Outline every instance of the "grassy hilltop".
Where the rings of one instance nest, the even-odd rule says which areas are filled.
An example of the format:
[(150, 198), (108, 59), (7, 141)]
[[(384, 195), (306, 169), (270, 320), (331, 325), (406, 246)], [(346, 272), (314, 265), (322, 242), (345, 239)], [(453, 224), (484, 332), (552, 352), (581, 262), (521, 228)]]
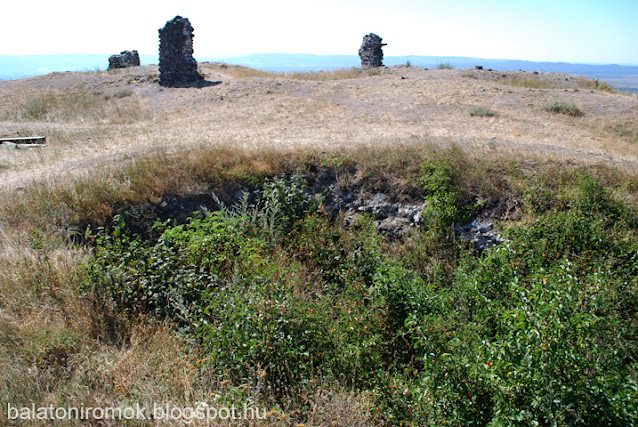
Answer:
[[(591, 425), (633, 425), (638, 419), (638, 97), (613, 92), (606, 84), (562, 74), (392, 67), (367, 71), (348, 69), (325, 73), (277, 74), (217, 63), (202, 63), (199, 68), (211, 85), (198, 89), (164, 89), (157, 84), (157, 68), (151, 65), (112, 72), (61, 73), (0, 83), (0, 137), (47, 135), (47, 148), (0, 149), (0, 392), (3, 421), (8, 406), (148, 406), (169, 402), (178, 407), (246, 405), (267, 410), (267, 419), (237, 425)], [(474, 220), (494, 225), (502, 243), (479, 251), (458, 232)], [(406, 206), (419, 206), (419, 220), (392, 232), (380, 227)], [(369, 209), (351, 202), (382, 199), (388, 204)]]

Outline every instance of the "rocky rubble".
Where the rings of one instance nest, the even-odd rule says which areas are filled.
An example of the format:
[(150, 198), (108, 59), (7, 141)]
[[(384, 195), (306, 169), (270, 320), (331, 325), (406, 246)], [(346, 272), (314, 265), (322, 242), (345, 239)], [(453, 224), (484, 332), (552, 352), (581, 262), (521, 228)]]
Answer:
[(114, 69), (131, 67), (136, 66), (140, 66), (140, 60), (138, 52), (136, 50), (128, 51), (124, 50), (120, 54), (109, 57), (109, 70)]
[[(374, 193), (363, 192), (360, 188), (345, 189), (341, 187), (332, 173), (326, 171), (316, 174), (289, 177), (290, 180), (301, 178), (308, 183), (307, 190), (309, 194), (322, 199), (325, 212), (336, 220), (342, 220), (346, 226), (351, 225), (359, 215), (371, 215), (377, 230), (393, 239), (400, 238), (412, 229), (423, 226), (424, 220), (422, 213), (425, 204), (422, 200), (403, 202), (395, 202), (389, 195), (380, 192)], [(170, 219), (175, 223), (185, 223), (194, 211), (209, 212), (220, 208), (211, 193), (199, 193), (179, 196), (166, 196), (157, 204), (140, 207), (131, 218), (145, 219), (149, 221)], [(474, 249), (480, 251), (504, 242), (488, 215), (480, 218), (475, 218), (465, 224), (455, 225), (455, 231), (458, 237), (474, 244)], [(239, 202), (243, 197), (247, 197), (248, 203), (253, 203), (258, 193), (253, 189), (243, 188), (228, 195), (224, 203), (231, 206)], [(142, 233), (145, 227), (139, 223), (135, 231)]]
[(490, 247), (495, 246), (505, 241), (500, 235), (493, 222), (486, 220), (475, 219), (465, 224), (459, 224), (455, 225), (455, 233), (461, 238), (473, 244), (475, 250), (481, 251)]

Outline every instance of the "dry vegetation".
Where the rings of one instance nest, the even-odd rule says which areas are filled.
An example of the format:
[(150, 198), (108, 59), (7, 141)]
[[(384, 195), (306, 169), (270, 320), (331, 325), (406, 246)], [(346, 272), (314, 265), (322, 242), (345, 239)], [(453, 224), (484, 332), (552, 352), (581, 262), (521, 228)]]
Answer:
[[(176, 333), (173, 323), (142, 314), (136, 318), (124, 317), (107, 301), (79, 292), (90, 250), (74, 242), (92, 238), (84, 233), (106, 223), (127, 207), (158, 203), (166, 195), (216, 191), (220, 195), (264, 178), (322, 167), (335, 167), (344, 186), (364, 180), (371, 190), (405, 195), (415, 191), (414, 177), (423, 162), (443, 159), (457, 170), (456, 182), (474, 196), (495, 200), (514, 191), (531, 198), (542, 197), (526, 189), (529, 177), (548, 177), (549, 187), (562, 185), (555, 168), (579, 167), (592, 172), (624, 202), (635, 207), (638, 187), (638, 99), (614, 92), (597, 82), (513, 73), (504, 77), (481, 71), (470, 74), (459, 70), (423, 70), (416, 67), (399, 67), (366, 72), (356, 69), (304, 74), (269, 73), (225, 64), (201, 64), (207, 80), (223, 83), (202, 89), (162, 89), (156, 85), (157, 69), (149, 66), (120, 72), (63, 73), (0, 84), (0, 132), (5, 136), (47, 135), (49, 146), (38, 150), (0, 150), (0, 390), (3, 402), (38, 402), (44, 405), (110, 406), (167, 401), (183, 406), (214, 400), (227, 404), (250, 400), (273, 409), (264, 425), (296, 425), (295, 408), (278, 404), (273, 393), (262, 392), (258, 377), (250, 383), (234, 383), (211, 376), (191, 336)], [(374, 410), (375, 395), (355, 392), (345, 386), (322, 383), (320, 377), (306, 388), (315, 392), (302, 397), (306, 425), (366, 425), (388, 421)], [(546, 114), (547, 102), (576, 107), (583, 114)], [(482, 121), (469, 116), (491, 117)]]
[(272, 72), (264, 71), (242, 66), (231, 66), (221, 63), (204, 63), (199, 66), (203, 69), (209, 69), (212, 67), (218, 67), (224, 74), (234, 78), (275, 78), (296, 80), (309, 81), (321, 81), (342, 80), (360, 78), (380, 74), (380, 70), (377, 69), (363, 70), (359, 68), (349, 68), (339, 69), (332, 71), (306, 72)]
[[(397, 67), (367, 72), (355, 69), (295, 76), (267, 73), (236, 66), (205, 63), (200, 66), (207, 79), (222, 84), (196, 90), (163, 90), (156, 85), (157, 71), (155, 67), (142, 67), (124, 72), (61, 73), (0, 84), (2, 136), (46, 135), (50, 144), (46, 150), (23, 152), (8, 150), (0, 151), (1, 187), (10, 190), (44, 178), (50, 181), (66, 174), (81, 174), (95, 165), (115, 164), (129, 157), (161, 150), (171, 153), (202, 144), (220, 144), (226, 146), (297, 149), (311, 146), (329, 150), (342, 145), (372, 145), (419, 137), (439, 139), (442, 144), (452, 141), (472, 149), (487, 146), (503, 151), (542, 154), (564, 159), (573, 158), (595, 162), (610, 158), (621, 163), (634, 163), (638, 157), (638, 147), (631, 142), (636, 113), (636, 98), (620, 94), (587, 90), (579, 79), (565, 80), (564, 75), (540, 75), (542, 79), (569, 87), (558, 89), (537, 89), (507, 85), (503, 76), (536, 76), (531, 73), (509, 73), (473, 71), (477, 78), (461, 80), (464, 70), (423, 70), (417, 67)], [(541, 114), (544, 104), (555, 99), (577, 104), (586, 116), (567, 122), (564, 117)], [(493, 121), (477, 121), (466, 113), (476, 104), (500, 113)]]

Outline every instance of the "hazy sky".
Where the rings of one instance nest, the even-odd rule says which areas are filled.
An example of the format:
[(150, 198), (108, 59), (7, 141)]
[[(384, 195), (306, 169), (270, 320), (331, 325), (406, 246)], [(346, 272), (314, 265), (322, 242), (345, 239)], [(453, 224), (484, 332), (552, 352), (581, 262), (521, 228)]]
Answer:
[(638, 0), (349, 0), (343, 1), (265, 0), (211, 1), (188, 0), (174, 1), (154, 0), (141, 2), (117, 0), (98, 2), (84, 0), (36, 1), (4, 1), (0, 29), (0, 54), (118, 53), (122, 50), (136, 49), (142, 54), (155, 54), (158, 50), (158, 29), (177, 14), (189, 18), (195, 30), (194, 48), (196, 57), (224, 57), (257, 53), (356, 54), (363, 35), (372, 32), (379, 34), (388, 44), (384, 51), (386, 55), (465, 56), (486, 58), (599, 63), (638, 64)]

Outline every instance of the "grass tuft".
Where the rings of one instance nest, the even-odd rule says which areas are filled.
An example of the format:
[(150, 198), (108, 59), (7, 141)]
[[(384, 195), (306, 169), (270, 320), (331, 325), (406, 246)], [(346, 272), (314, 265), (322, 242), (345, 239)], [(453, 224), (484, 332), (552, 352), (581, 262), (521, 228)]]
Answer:
[(549, 101), (543, 105), (543, 109), (549, 112), (568, 115), (574, 117), (580, 117), (584, 115), (583, 111), (577, 106), (572, 102), (565, 101), (561, 100), (553, 100)]
[(440, 62), (437, 66), (437, 69), (448, 69), (450, 70), (455, 69), (455, 66), (449, 61), (441, 63)]
[(470, 116), (477, 117), (494, 117), (500, 115), (495, 111), (485, 106), (475, 106), (471, 108), (469, 112)]

